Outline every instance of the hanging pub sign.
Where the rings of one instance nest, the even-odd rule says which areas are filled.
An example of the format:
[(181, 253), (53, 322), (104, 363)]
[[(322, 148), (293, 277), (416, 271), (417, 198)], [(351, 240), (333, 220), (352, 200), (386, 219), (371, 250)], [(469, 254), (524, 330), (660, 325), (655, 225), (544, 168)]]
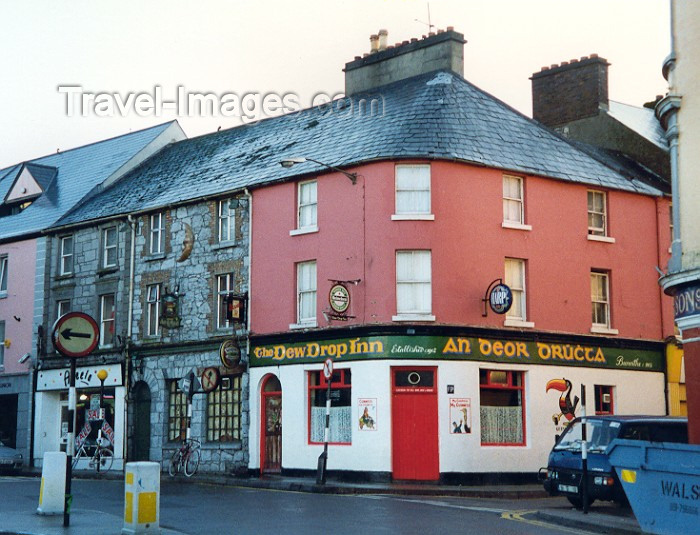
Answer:
[(229, 322), (238, 323), (246, 323), (246, 309), (247, 295), (243, 294), (228, 294), (225, 299), (226, 311), (226, 318)]
[(351, 303), (351, 299), (347, 284), (357, 284), (361, 281), (359, 280), (345, 281), (331, 280), (333, 284), (330, 289), (328, 298), (330, 307), (330, 310), (327, 315), (331, 319), (342, 321), (346, 321), (351, 318), (355, 317), (347, 314)]
[(234, 368), (239, 365), (241, 356), (239, 347), (235, 341), (230, 339), (223, 342), (220, 346), (219, 352), (220, 360), (224, 367), (229, 368)]
[(179, 328), (181, 324), (181, 319), (179, 316), (179, 296), (174, 293), (165, 293), (162, 299), (162, 313), (159, 322), (160, 326), (167, 329), (172, 329)]
[(484, 303), (484, 311), (483, 316), (486, 317), (487, 315), (486, 303), (488, 303), (492, 311), (497, 314), (504, 314), (509, 311), (513, 303), (513, 296), (511, 288), (503, 283), (502, 279), (496, 279), (491, 283), (487, 289), (485, 298), (482, 300)]

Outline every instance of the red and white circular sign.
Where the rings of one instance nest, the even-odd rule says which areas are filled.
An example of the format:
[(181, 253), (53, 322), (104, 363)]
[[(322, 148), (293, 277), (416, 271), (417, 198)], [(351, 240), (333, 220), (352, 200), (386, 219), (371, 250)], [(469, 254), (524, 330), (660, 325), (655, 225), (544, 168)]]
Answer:
[(333, 362), (331, 358), (325, 360), (324, 364), (323, 369), (324, 376), (327, 380), (331, 378), (333, 373)]
[(56, 349), (63, 355), (69, 357), (81, 357), (90, 354), (97, 346), (99, 339), (99, 328), (95, 320), (90, 316), (81, 312), (69, 312), (58, 319), (54, 325), (52, 336), (53, 343)]

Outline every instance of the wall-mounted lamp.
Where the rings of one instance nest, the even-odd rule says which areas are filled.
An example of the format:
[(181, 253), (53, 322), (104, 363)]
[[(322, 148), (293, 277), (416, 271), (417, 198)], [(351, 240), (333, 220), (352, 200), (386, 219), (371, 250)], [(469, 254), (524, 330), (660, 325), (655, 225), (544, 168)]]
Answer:
[(285, 168), (290, 168), (296, 164), (303, 163), (309, 161), (313, 162), (340, 173), (344, 175), (350, 179), (353, 185), (356, 184), (357, 174), (349, 172), (339, 169), (339, 168), (314, 159), (307, 157), (298, 157), (294, 158), (290, 158), (284, 159), (280, 161), (280, 165)]

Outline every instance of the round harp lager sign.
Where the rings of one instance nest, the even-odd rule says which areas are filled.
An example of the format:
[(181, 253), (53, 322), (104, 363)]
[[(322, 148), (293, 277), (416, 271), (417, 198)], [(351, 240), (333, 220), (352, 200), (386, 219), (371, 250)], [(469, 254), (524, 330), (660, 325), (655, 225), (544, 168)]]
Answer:
[(332, 286), (329, 293), (329, 302), (332, 309), (335, 313), (344, 314), (349, 307), (350, 301), (350, 297), (349, 292), (343, 284), (337, 283)]
[(489, 304), (491, 309), (498, 314), (504, 314), (508, 312), (512, 306), (513, 298), (511, 289), (506, 284), (496, 284), (491, 291), (489, 297)]

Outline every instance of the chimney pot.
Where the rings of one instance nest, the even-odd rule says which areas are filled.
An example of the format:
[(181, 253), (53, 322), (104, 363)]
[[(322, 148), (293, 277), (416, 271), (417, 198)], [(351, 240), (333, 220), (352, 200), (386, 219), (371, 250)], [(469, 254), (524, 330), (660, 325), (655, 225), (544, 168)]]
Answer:
[(569, 64), (569, 62), (567, 61), (562, 61), (560, 65), (561, 66), (565, 66)]
[(388, 31), (385, 29), (380, 29), (378, 33), (379, 45), (378, 43), (379, 48), (379, 52), (380, 51), (386, 50), (387, 46)]
[(556, 64), (551, 64), (551, 66), (549, 67), (553, 69), (558, 67), (560, 65)]
[(437, 34), (434, 33), (436, 32), (429, 32), (428, 36), (429, 35), (431, 37)]
[(370, 37), (371, 48), (370, 49), (370, 53), (376, 53), (379, 49), (379, 39), (378, 35), (374, 34), (373, 33)]
[(444, 30), (440, 29), (438, 29), (437, 33), (439, 34), (444, 33)]
[(574, 58), (569, 61), (571, 63), (577, 63), (578, 61), (578, 59)]
[(447, 26), (447, 31), (454, 31), (454, 27), (452, 26)]
[(550, 70), (548, 69), (551, 68), (547, 66), (543, 66), (542, 68), (541, 66), (541, 72), (544, 71)]
[(414, 43), (418, 41), (418, 39), (416, 38), (411, 38), (411, 43)]
[(590, 55), (590, 58), (598, 58), (598, 54), (596, 53), (594, 53)]

